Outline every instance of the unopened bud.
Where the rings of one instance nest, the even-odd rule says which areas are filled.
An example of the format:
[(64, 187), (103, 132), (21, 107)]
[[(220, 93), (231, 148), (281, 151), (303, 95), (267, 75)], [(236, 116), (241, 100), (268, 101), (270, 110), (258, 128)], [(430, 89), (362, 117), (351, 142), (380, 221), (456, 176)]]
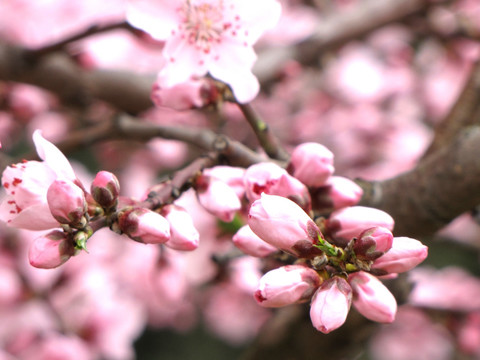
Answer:
[(87, 205), (84, 192), (79, 186), (75, 185), (72, 181), (66, 180), (55, 180), (48, 189), (47, 194), (47, 199), (48, 205), (53, 216), (59, 223), (74, 226), (79, 226), (84, 225), (85, 221), (84, 216), (87, 210)]
[(384, 323), (389, 323), (393, 321), (395, 317), (397, 309), (397, 304), (393, 295), (379, 279), (368, 273), (361, 271), (360, 272), (352, 273), (349, 277), (349, 282), (354, 292), (354, 296), (353, 303), (356, 309), (365, 317), (373, 321)]
[(54, 268), (59, 266), (66, 262), (70, 257), (74, 255), (75, 251), (73, 244), (66, 233), (58, 230), (55, 230), (47, 234), (39, 237), (34, 240), (30, 246), (28, 255), (30, 264), (35, 267), (39, 268), (48, 269)]
[(248, 220), (248, 224), (254, 233), (269, 244), (299, 257), (312, 257), (322, 252), (312, 246), (317, 242), (320, 231), (313, 221), (304, 210), (294, 202), (281, 196), (262, 194), (261, 198), (252, 204), (249, 213)]
[(120, 192), (120, 187), (119, 182), (116, 176), (109, 172), (105, 171), (101, 171), (97, 173), (91, 185), (91, 192), (92, 196), (97, 203), (105, 209), (109, 209), (116, 206), (118, 197)]
[(234, 189), (224, 182), (215, 178), (208, 176), (202, 175), (197, 179), (196, 190), (197, 197), (200, 203), (207, 211), (216, 216), (221, 220), (227, 222), (233, 221), (235, 215), (241, 208), (241, 202)]
[(428, 256), (428, 247), (424, 245), (418, 240), (406, 237), (394, 237), (391, 248), (382, 256), (375, 260), (371, 269), (384, 271), (388, 273), (402, 273), (410, 270), (422, 262)]
[(357, 258), (364, 260), (374, 260), (380, 257), (392, 247), (393, 239), (393, 235), (389, 229), (382, 227), (373, 227), (362, 232), (358, 238), (356, 239), (354, 244), (353, 249)]
[(333, 160), (334, 156), (332, 152), (323, 145), (316, 143), (304, 143), (297, 146), (292, 153), (288, 168), (287, 168), (292, 175), (303, 183), (308, 186), (316, 187), (323, 186), (334, 171)]
[(173, 204), (163, 206), (161, 213), (167, 220), (170, 225), (170, 238), (164, 245), (176, 250), (189, 251), (196, 249), (199, 243), (199, 233), (193, 224), (193, 220), (189, 213), (183, 208)]
[(313, 296), (310, 308), (310, 316), (312, 323), (316, 329), (324, 333), (328, 333), (340, 327), (345, 321), (351, 306), (352, 300), (352, 290), (346, 279), (336, 276), (335, 276), (322, 283)]
[(321, 279), (317, 272), (312, 269), (302, 265), (286, 265), (267, 272), (260, 280), (259, 286), (254, 295), (259, 304), (266, 307), (280, 307), (309, 300), (314, 292), (321, 283)]
[(167, 220), (160, 214), (144, 208), (133, 208), (120, 213), (118, 220), (118, 225), (120, 230), (134, 240), (139, 242), (153, 244), (158, 244), (167, 242), (170, 238), (170, 226)]
[(364, 230), (378, 226), (384, 227), (391, 231), (393, 230), (394, 224), (393, 218), (387, 213), (381, 210), (373, 208), (361, 206), (352, 206), (335, 211), (331, 214), (327, 222), (327, 226), (328, 230), (338, 244), (343, 246), (343, 243), (347, 243), (352, 239), (359, 236)]
[(241, 227), (232, 238), (232, 240), (236, 247), (246, 254), (256, 257), (266, 257), (279, 250), (277, 248), (263, 240), (253, 232), (249, 226), (245, 225), (246, 226)]

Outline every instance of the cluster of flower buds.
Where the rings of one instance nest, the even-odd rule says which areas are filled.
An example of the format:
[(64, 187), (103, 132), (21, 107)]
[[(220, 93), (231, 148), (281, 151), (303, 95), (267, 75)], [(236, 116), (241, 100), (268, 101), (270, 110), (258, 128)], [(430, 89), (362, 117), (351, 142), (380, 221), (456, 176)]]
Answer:
[(177, 250), (193, 250), (198, 246), (199, 235), (189, 214), (182, 208), (173, 204), (167, 205), (157, 212), (134, 204), (130, 200), (119, 198), (120, 188), (118, 179), (111, 172), (101, 171), (97, 173), (88, 192), (76, 176), (72, 167), (64, 155), (54, 145), (43, 138), (40, 132), (36, 131), (33, 136), (34, 142), (38, 153), (43, 162), (27, 161), (7, 167), (2, 176), (2, 183), (7, 192), (6, 197), (0, 206), (0, 217), (7, 222), (10, 226), (32, 230), (52, 230), (32, 241), (29, 251), (29, 260), (32, 265), (39, 268), (53, 268), (59, 266), (81, 250), (86, 250), (86, 243), (96, 230), (106, 225), (114, 230), (142, 243), (163, 244)]
[(293, 265), (288, 265), (271, 270), (264, 275), (255, 294), (255, 298), (261, 306), (272, 307), (285, 306), (291, 304), (311, 301), (310, 314), (313, 325), (320, 331), (327, 333), (341, 326), (345, 321), (352, 304), (363, 315), (371, 320), (384, 323), (393, 321), (397, 307), (394, 297), (376, 276), (392, 275), (410, 270), (424, 260), (427, 255), (427, 247), (416, 240), (403, 237), (392, 237), (393, 219), (383, 211), (356, 206), (343, 209), (333, 213), (330, 219), (316, 224), (304, 210), (294, 202), (284, 197), (264, 194), (250, 208), (248, 224), (252, 232), (265, 242), (274, 247), (290, 254), (295, 258)]
[[(326, 333), (336, 329), (344, 323), (352, 303), (358, 311), (371, 320), (382, 322), (391, 322), (395, 316), (397, 305), (393, 296), (377, 277), (406, 271), (418, 265), (427, 255), (427, 248), (418, 241), (410, 238), (393, 238), (394, 221), (390, 215), (377, 209), (356, 206), (362, 195), (362, 190), (355, 182), (340, 176), (334, 176), (333, 154), (322, 145), (314, 143), (304, 143), (295, 148), (285, 169), (274, 163), (259, 163), (244, 169), (220, 166), (205, 170), (197, 179), (196, 186), (198, 200), (208, 211), (225, 221), (231, 221), (239, 210), (248, 208), (248, 223), (239, 229), (232, 239), (235, 246), (246, 254), (257, 257), (266, 257), (283, 252), (291, 256), (289, 264), (266, 273), (261, 280), (254, 298), (264, 307), (277, 307), (311, 300), (311, 319), (317, 329)], [(320, 216), (315, 220), (310, 216), (313, 207)]]

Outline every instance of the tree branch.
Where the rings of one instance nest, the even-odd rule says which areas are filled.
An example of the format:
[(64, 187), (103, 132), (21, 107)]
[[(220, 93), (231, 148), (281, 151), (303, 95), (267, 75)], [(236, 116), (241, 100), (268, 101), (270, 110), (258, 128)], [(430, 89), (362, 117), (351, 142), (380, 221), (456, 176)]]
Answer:
[(480, 203), (479, 179), (480, 175), (480, 126), (476, 126), (465, 129), (458, 134), (454, 141), (439, 150), (422, 162), (413, 170), (388, 180), (370, 183), (366, 182), (361, 183), (366, 191), (360, 205), (375, 207), (388, 212), (395, 220), (395, 235), (405, 235), (415, 237), (430, 235), (444, 226), (461, 214), (472, 209)]
[(259, 58), (254, 67), (254, 72), (262, 84), (274, 78), (279, 68), (289, 60), (295, 60), (304, 65), (316, 64), (322, 52), (333, 49), (354, 39), (359, 39), (371, 32), (383, 26), (404, 20), (409, 17), (421, 14), (432, 5), (436, 5), (447, 0), (434, 2), (427, 0), (361, 0), (357, 5), (346, 11), (333, 13), (320, 20), (318, 26), (313, 35), (298, 44), (288, 46), (271, 48), (259, 54)]
[(50, 53), (32, 61), (29, 50), (17, 46), (0, 43), (0, 81), (7, 81), (20, 82), (38, 86), (48, 90), (57, 95), (65, 104), (77, 107), (86, 107), (97, 99), (103, 100), (119, 109), (132, 114), (136, 114), (146, 110), (153, 106), (150, 97), (151, 87), (155, 79), (133, 73), (107, 70), (96, 70), (88, 71), (80, 67), (66, 54), (59, 52)]

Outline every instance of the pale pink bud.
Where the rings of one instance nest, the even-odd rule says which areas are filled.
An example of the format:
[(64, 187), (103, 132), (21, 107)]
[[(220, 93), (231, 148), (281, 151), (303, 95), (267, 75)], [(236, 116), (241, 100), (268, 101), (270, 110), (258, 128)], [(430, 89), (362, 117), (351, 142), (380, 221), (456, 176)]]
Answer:
[(314, 292), (320, 284), (321, 280), (317, 272), (310, 268), (300, 265), (286, 265), (270, 271), (263, 275), (260, 281), (258, 288), (255, 292), (254, 296), (258, 303), (265, 307), (280, 307), (309, 300)]
[(277, 248), (271, 245), (263, 240), (254, 233), (248, 225), (244, 225), (246, 226), (241, 227), (232, 238), (233, 242), (237, 248), (246, 254), (256, 257), (266, 257), (279, 250)]
[(56, 220), (63, 224), (77, 225), (82, 223), (82, 220), (85, 221), (84, 216), (87, 209), (87, 205), (84, 192), (81, 188), (76, 185), (71, 181), (67, 180), (55, 180), (49, 187), (47, 193), (47, 199), (48, 205), (53, 216)]
[(333, 209), (338, 209), (346, 207), (355, 205), (359, 202), (363, 195), (363, 189), (353, 181), (347, 178), (339, 176), (333, 176), (328, 179), (326, 185), (330, 187), (328, 193), (332, 203)]
[(167, 220), (161, 215), (153, 211), (143, 208), (135, 208), (124, 212), (119, 215), (118, 223), (120, 230), (134, 240), (139, 242), (153, 244), (158, 244), (167, 242), (170, 238), (170, 226)]
[(193, 224), (193, 220), (189, 213), (183, 208), (173, 204), (163, 206), (161, 213), (166, 218), (170, 225), (170, 238), (164, 245), (176, 250), (188, 251), (196, 249), (199, 243), (199, 233)]
[(216, 216), (223, 221), (228, 222), (232, 221), (237, 211), (241, 210), (241, 204), (240, 200), (233, 189), (224, 182), (211, 177), (203, 176), (203, 175), (197, 180), (196, 189), (197, 197), (200, 203), (207, 211)]
[(325, 281), (324, 281), (314, 295), (310, 307), (310, 318), (315, 328), (323, 333), (328, 333), (340, 327), (345, 321), (351, 306), (352, 300), (352, 290), (346, 279), (335, 276)]
[(335, 239), (335, 240), (348, 242), (355, 237), (357, 237), (365, 230), (374, 227), (384, 227), (391, 231), (393, 230), (394, 224), (394, 220), (390, 215), (383, 211), (378, 209), (360, 206), (353, 206), (334, 211), (330, 216), (327, 223), (327, 227), (331, 234)]
[(248, 200), (252, 202), (260, 198), (262, 193), (282, 196), (290, 199), (294, 201), (304, 209), (309, 210), (311, 205), (311, 201), (309, 192), (306, 186), (300, 181), (287, 173), (287, 171), (274, 163), (266, 162), (252, 165), (246, 170), (244, 178), (245, 189)]
[(248, 224), (253, 232), (262, 239), (268, 243), (280, 249), (301, 257), (306, 256), (317, 250), (311, 246), (318, 241), (318, 235), (320, 231), (316, 225), (312, 220), (297, 204), (290, 200), (281, 196), (262, 194), (261, 198), (252, 204), (249, 213), (248, 220)]
[(362, 271), (350, 274), (349, 281), (354, 293), (353, 304), (360, 313), (367, 318), (373, 321), (384, 323), (391, 323), (395, 318), (397, 308), (397, 304), (395, 298), (385, 285), (376, 277), (366, 272)]
[(73, 257), (75, 251), (73, 243), (68, 239), (66, 234), (63, 231), (55, 230), (47, 234), (39, 237), (34, 240), (30, 246), (28, 255), (30, 264), (35, 267), (39, 268), (48, 269), (54, 268), (59, 266), (66, 262), (72, 255)]
[(101, 206), (105, 209), (109, 209), (117, 204), (117, 200), (120, 192), (120, 185), (117, 177), (113, 174), (107, 171), (99, 171), (96, 175), (91, 185), (91, 194), (94, 200)]
[(408, 271), (420, 264), (428, 256), (428, 247), (424, 245), (419, 241), (408, 237), (395, 237), (393, 240), (391, 249), (382, 256), (375, 260), (372, 266), (372, 269), (384, 271), (388, 273), (400, 273)]
[(214, 178), (222, 181), (232, 188), (240, 199), (244, 196), (245, 192), (244, 181), (244, 175), (246, 170), (244, 168), (227, 166), (217, 166), (210, 168), (203, 170), (203, 175)]
[(326, 181), (334, 172), (333, 160), (334, 156), (332, 152), (323, 145), (316, 143), (304, 143), (299, 145), (293, 150), (288, 167), (289, 172), (296, 178), (300, 180), (305, 185), (313, 187), (319, 187), (325, 185)]
[(357, 258), (367, 260), (374, 260), (380, 257), (392, 247), (393, 239), (393, 235), (389, 229), (382, 227), (373, 227), (362, 232), (356, 240), (353, 249)]

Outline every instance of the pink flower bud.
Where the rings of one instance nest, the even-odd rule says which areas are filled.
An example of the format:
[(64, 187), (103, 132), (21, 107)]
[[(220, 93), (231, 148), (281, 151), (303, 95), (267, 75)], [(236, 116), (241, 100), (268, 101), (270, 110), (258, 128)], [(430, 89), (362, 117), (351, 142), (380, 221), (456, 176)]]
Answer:
[(310, 318), (315, 328), (323, 333), (328, 333), (340, 327), (345, 321), (351, 306), (352, 300), (352, 289), (346, 280), (340, 277), (335, 276), (323, 282), (314, 295), (310, 307)]
[(334, 172), (333, 160), (334, 156), (332, 152), (322, 145), (317, 143), (304, 143), (297, 146), (292, 153), (288, 168), (289, 172), (296, 178), (300, 180), (305, 185), (313, 187), (319, 187), (325, 185), (326, 181)]
[(74, 255), (75, 250), (72, 242), (68, 239), (66, 234), (63, 231), (55, 230), (47, 234), (39, 237), (34, 240), (30, 246), (28, 255), (30, 264), (35, 267), (39, 268), (48, 269), (54, 268), (59, 266), (66, 262), (70, 257)]
[(328, 193), (332, 203), (332, 208), (337, 209), (355, 205), (359, 202), (363, 195), (363, 189), (353, 181), (347, 178), (339, 176), (333, 176), (328, 179), (326, 185), (330, 187)]
[(232, 239), (236, 247), (246, 254), (256, 257), (266, 257), (279, 250), (277, 248), (264, 241), (253, 232), (247, 224), (239, 229)]
[(327, 222), (327, 227), (331, 234), (335, 239), (335, 240), (348, 242), (355, 237), (357, 237), (365, 230), (374, 227), (384, 227), (391, 231), (393, 230), (394, 224), (393, 218), (385, 212), (374, 208), (359, 206), (353, 206), (334, 211), (330, 216)]
[(118, 219), (118, 223), (120, 230), (134, 240), (139, 242), (153, 244), (158, 244), (167, 242), (170, 238), (170, 226), (167, 220), (161, 215), (153, 211), (143, 208), (134, 208), (126, 211), (120, 214)]
[(258, 288), (255, 292), (254, 297), (259, 304), (265, 307), (280, 307), (309, 300), (314, 292), (320, 284), (321, 279), (317, 273), (313, 269), (300, 265), (286, 265), (270, 271), (263, 275), (260, 281)]
[(311, 199), (307, 187), (297, 179), (287, 173), (287, 171), (274, 163), (266, 162), (253, 165), (246, 170), (244, 180), (246, 195), (248, 199), (252, 202), (260, 198), (262, 193), (282, 196), (290, 199), (294, 201), (304, 209), (309, 210), (311, 205)]
[(77, 225), (83, 223), (81, 222), (86, 220), (83, 218), (87, 209), (87, 205), (84, 192), (81, 188), (76, 185), (71, 181), (67, 180), (55, 180), (49, 187), (47, 193), (47, 199), (48, 205), (53, 216), (56, 220), (63, 224)]
[(203, 175), (214, 178), (222, 181), (232, 188), (240, 199), (244, 196), (245, 192), (244, 182), (243, 177), (244, 179), (245, 170), (244, 168), (227, 166), (217, 166), (203, 170)]
[(197, 197), (200, 203), (207, 211), (216, 216), (223, 221), (230, 222), (234, 219), (235, 213), (241, 209), (241, 204), (240, 200), (233, 189), (224, 182), (211, 177), (203, 176), (203, 175), (197, 179), (196, 189)]
[(152, 90), (151, 98), (155, 105), (161, 107), (166, 107), (178, 110), (185, 110), (197, 107), (202, 107), (209, 103), (208, 94), (214, 86), (206, 79), (200, 79), (192, 78), (171, 87), (160, 86), (160, 82), (156, 82), (153, 87)]
[(116, 205), (117, 201), (120, 191), (120, 185), (118, 180), (116, 176), (110, 172), (104, 171), (99, 171), (96, 175), (91, 185), (91, 192), (92, 196), (97, 203), (105, 209), (109, 209)]
[(316, 225), (312, 220), (297, 204), (290, 200), (281, 196), (262, 194), (261, 198), (253, 203), (250, 209), (248, 219), (248, 224), (253, 232), (262, 239), (271, 245), (300, 257), (303, 257), (316, 250), (312, 245), (317, 242), (320, 231)]
[(393, 240), (391, 249), (382, 256), (375, 260), (372, 266), (372, 269), (384, 271), (388, 273), (400, 273), (408, 271), (420, 264), (428, 256), (428, 247), (424, 245), (419, 241), (408, 237), (395, 237)]
[(397, 309), (397, 304), (393, 295), (383, 283), (374, 276), (368, 273), (362, 271), (350, 274), (349, 281), (354, 293), (353, 302), (356, 309), (365, 317), (373, 321), (384, 323), (389, 323), (393, 321), (395, 317)]
[(196, 249), (199, 243), (199, 233), (193, 224), (193, 220), (189, 213), (183, 208), (174, 204), (170, 204), (163, 207), (161, 211), (162, 214), (167, 220), (170, 225), (170, 238), (164, 245), (176, 250), (188, 251)]
[(390, 230), (386, 228), (382, 227), (373, 227), (362, 232), (356, 240), (353, 249), (357, 258), (367, 260), (374, 260), (380, 257), (392, 247), (393, 240), (393, 236)]

